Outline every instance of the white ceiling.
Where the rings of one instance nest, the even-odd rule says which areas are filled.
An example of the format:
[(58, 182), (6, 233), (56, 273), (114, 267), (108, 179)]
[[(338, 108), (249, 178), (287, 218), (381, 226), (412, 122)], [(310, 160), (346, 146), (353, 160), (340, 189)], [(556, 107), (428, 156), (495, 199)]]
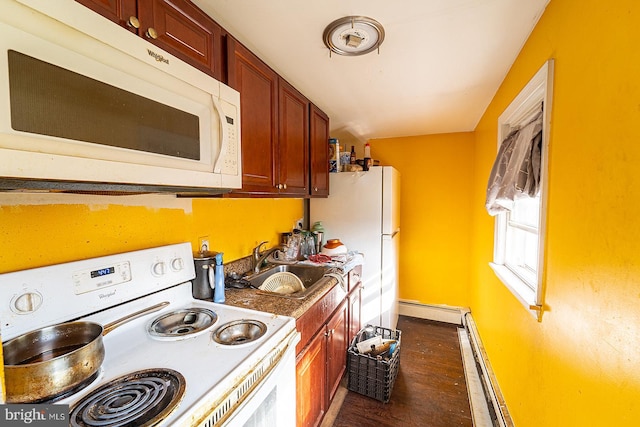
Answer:
[[(331, 122), (331, 135), (347, 142), (378, 138), (469, 131), (473, 130), (540, 16), (549, 0), (306, 0), (193, 0), (197, 5), (330, 116)], [(335, 19), (351, 15), (367, 16), (381, 22), (385, 31), (385, 38), (379, 52), (353, 57), (330, 55), (322, 40), (324, 28)]]

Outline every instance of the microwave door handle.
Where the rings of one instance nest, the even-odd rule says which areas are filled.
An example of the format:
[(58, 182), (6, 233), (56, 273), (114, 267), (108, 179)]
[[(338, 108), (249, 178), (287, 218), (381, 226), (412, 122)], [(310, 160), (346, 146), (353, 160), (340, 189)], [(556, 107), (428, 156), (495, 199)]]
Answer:
[(211, 95), (214, 107), (215, 108), (219, 118), (220, 128), (222, 136), (222, 140), (220, 146), (220, 150), (217, 158), (214, 164), (214, 173), (221, 173), (221, 163), (224, 159), (224, 154), (227, 149), (228, 141), (227, 128), (224, 123), (225, 121), (225, 117), (221, 107), (220, 103), (215, 95)]

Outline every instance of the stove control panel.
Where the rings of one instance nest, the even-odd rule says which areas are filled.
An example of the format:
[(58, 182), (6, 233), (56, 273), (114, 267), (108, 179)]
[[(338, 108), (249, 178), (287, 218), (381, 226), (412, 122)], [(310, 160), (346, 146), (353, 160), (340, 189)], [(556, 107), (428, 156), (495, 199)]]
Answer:
[(12, 338), (30, 330), (92, 314), (195, 279), (195, 271), (191, 243), (180, 243), (135, 251), (76, 261), (9, 273), (0, 274), (0, 321), (3, 339)]
[(76, 295), (127, 282), (131, 280), (131, 267), (128, 261), (114, 263), (73, 273), (72, 278), (75, 288)]

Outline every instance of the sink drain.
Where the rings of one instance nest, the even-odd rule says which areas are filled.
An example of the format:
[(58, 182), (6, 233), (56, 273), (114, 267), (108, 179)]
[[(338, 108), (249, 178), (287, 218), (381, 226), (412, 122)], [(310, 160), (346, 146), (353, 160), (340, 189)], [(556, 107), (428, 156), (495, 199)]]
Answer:
[(220, 326), (213, 334), (213, 339), (217, 342), (224, 345), (236, 345), (248, 343), (256, 340), (263, 336), (266, 333), (267, 327), (264, 323), (256, 320), (238, 320)]

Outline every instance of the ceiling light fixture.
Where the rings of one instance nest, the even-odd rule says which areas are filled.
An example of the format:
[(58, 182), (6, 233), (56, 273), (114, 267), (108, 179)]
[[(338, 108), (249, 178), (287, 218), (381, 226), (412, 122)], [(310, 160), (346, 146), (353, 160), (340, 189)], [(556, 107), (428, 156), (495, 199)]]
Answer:
[(379, 54), (379, 47), (383, 42), (385, 35), (382, 25), (377, 20), (362, 16), (348, 16), (335, 20), (324, 29), (323, 38), (325, 44), (330, 51), (344, 56), (356, 56), (365, 54), (377, 49)]

